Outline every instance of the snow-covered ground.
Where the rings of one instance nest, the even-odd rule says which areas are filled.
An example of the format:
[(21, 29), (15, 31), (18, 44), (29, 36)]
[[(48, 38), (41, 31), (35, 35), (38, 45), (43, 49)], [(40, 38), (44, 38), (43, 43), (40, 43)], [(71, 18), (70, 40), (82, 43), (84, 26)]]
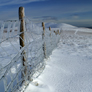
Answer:
[(45, 69), (41, 75), (31, 83), (29, 85), (25, 91), (26, 92), (92, 92), (92, 30), (90, 29), (83, 28), (79, 28), (72, 26), (64, 24), (60, 27), (62, 28), (61, 38), (57, 48), (54, 50), (50, 56), (46, 61), (46, 65)]
[[(84, 28), (80, 28), (67, 24), (64, 23), (60, 24), (50, 23), (48, 23), (44, 25), (47, 28), (50, 26), (53, 31), (56, 30), (60, 30), (61, 34), (61, 36), (60, 40), (56, 49), (55, 48), (49, 58), (45, 60), (46, 64), (46, 66), (43, 72), (38, 78), (33, 80), (33, 82), (31, 82), (25, 91), (26, 92), (92, 92), (92, 29)], [(3, 42), (5, 43), (0, 45), (3, 47), (4, 47), (8, 54), (9, 52), (10, 56), (12, 53), (12, 57), (18, 52), (16, 51), (20, 48), (17, 45), (18, 42), (13, 42), (17, 39), (15, 38), (16, 39), (11, 39), (7, 42), (8, 41)], [(7, 57), (7, 59), (5, 58), (4, 59), (0, 57), (0, 68), (3, 66), (5, 66), (11, 58)], [(38, 32), (40, 35), (39, 30), (41, 33), (41, 28), (40, 30), (39, 27), (35, 31), (37, 35), (32, 37), (38, 37)], [(5, 57), (6, 54), (6, 53), (1, 51), (1, 55)], [(30, 46), (32, 46), (34, 45), (39, 47), (37, 42)], [(2, 84), (0, 84), (1, 89), (0, 90), (3, 92), (2, 89)], [(16, 47), (11, 47), (10, 48), (11, 44)], [(14, 72), (15, 67), (11, 72), (14, 73)], [(39, 42), (41, 42), (40, 39)], [(39, 26), (41, 26), (40, 24)], [(50, 47), (49, 45), (48, 47)], [(33, 31), (34, 33), (34, 30)], [(5, 34), (4, 35), (5, 37)], [(30, 37), (31, 39), (31, 36)], [(15, 52), (12, 52), (13, 51)]]

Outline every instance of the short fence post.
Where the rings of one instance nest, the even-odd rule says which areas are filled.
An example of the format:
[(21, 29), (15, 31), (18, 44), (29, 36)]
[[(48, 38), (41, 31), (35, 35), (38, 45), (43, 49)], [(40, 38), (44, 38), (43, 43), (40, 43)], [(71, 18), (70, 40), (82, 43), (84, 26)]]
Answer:
[(51, 27), (49, 27), (50, 35), (51, 38)]
[[(25, 39), (24, 32), (25, 28), (24, 17), (24, 7), (19, 7), (19, 13), (20, 27), (20, 34), (21, 32), (19, 39), (21, 48), (20, 46), (20, 50), (21, 49), (25, 46)], [(26, 58), (26, 54), (24, 50), (23, 50), (21, 54), (22, 56), (23, 66), (25, 67), (24, 70), (24, 75), (22, 72), (22, 77), (23, 77), (27, 74), (27, 70), (26, 63), (27, 63)]]
[(59, 34), (59, 30), (57, 30), (58, 35)]
[[(46, 44), (44, 40), (43, 47), (44, 57), (45, 59), (46, 57)], [(45, 36), (45, 26), (43, 21), (42, 23), (43, 30), (42, 37), (43, 41)]]
[(52, 36), (51, 31), (51, 27), (49, 27), (50, 35), (50, 43), (52, 49)]
[(55, 35), (56, 33), (56, 31), (54, 30)]
[(51, 27), (49, 27), (50, 32), (51, 31)]

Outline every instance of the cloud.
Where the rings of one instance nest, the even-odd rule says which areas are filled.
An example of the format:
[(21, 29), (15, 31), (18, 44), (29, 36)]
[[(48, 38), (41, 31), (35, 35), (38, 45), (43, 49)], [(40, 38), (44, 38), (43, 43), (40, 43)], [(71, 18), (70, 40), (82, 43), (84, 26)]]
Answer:
[(42, 20), (57, 20), (57, 18), (52, 16), (42, 16)]
[(0, 0), (0, 6), (9, 5), (16, 4), (20, 4), (33, 2), (40, 1), (47, 1), (45, 0)]
[(43, 16), (39, 17), (33, 17), (32, 20), (36, 22), (42, 21), (47, 22), (57, 21), (58, 19), (56, 17), (52, 16)]
[(72, 18), (77, 19), (80, 17), (78, 16), (74, 15), (76, 16), (72, 16)]
[(73, 18), (71, 19), (78, 19), (79, 17), (79, 15), (75, 14), (74, 13), (71, 17)]
[[(64, 15), (67, 14), (67, 15), (70, 14), (68, 15), (73, 14), (81, 14), (85, 13), (92, 12), (92, 5), (90, 4), (86, 4), (82, 5), (78, 4), (80, 5), (72, 5), (68, 4), (66, 8), (66, 3), (65, 6), (61, 6), (63, 7), (58, 9), (60, 13)], [(55, 9), (54, 8), (54, 10), (55, 10)], [(58, 12), (58, 11), (57, 10), (57, 12)], [(63, 12), (60, 12), (61, 11)]]

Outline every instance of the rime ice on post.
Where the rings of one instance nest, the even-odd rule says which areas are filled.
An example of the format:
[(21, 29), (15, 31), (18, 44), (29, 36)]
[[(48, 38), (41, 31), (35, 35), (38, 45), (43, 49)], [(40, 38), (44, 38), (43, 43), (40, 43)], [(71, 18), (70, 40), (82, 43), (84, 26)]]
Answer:
[(24, 38), (25, 40), (24, 35), (24, 28), (25, 30), (24, 25), (24, 8), (23, 7), (19, 7), (19, 14), (20, 26), (20, 34), (21, 32), (20, 37), (20, 43), (21, 47), (19, 48), (21, 48), (25, 46), (24, 43)]
[[(20, 39), (20, 49), (22, 49), (25, 45), (25, 39), (24, 32), (25, 28), (24, 24), (25, 26), (24, 19), (24, 7), (19, 7), (19, 13), (20, 27), (20, 34), (21, 32), (20, 36), (19, 41)], [(24, 78), (24, 76), (27, 76), (27, 68), (26, 64), (27, 64), (26, 57), (25, 53), (26, 54), (24, 50), (23, 50), (21, 54), (22, 56), (23, 66), (25, 67), (24, 70), (24, 74), (22, 74)]]
[(51, 31), (51, 27), (49, 27), (50, 32)]
[(49, 27), (50, 35), (51, 38), (51, 27)]
[[(44, 40), (45, 34), (45, 26), (43, 21), (42, 24), (43, 30), (42, 39)], [(44, 54), (44, 58), (46, 58), (46, 43), (44, 42), (43, 47)]]

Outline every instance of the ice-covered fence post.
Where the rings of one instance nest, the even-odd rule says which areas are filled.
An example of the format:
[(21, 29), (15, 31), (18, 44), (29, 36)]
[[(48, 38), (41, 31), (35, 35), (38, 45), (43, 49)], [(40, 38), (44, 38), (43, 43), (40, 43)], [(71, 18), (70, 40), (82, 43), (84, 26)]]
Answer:
[(49, 27), (50, 35), (51, 38), (51, 27)]
[(51, 31), (51, 27), (49, 27), (50, 32)]
[(55, 35), (56, 33), (56, 31), (54, 30)]
[(43, 21), (42, 24), (43, 30), (42, 37), (43, 41), (44, 40), (43, 46), (44, 58), (46, 58), (46, 44), (44, 39), (45, 35), (45, 26)]
[[(19, 13), (20, 27), (20, 35), (19, 39), (20, 43), (20, 49), (22, 49), (25, 45), (25, 38), (24, 33), (25, 29), (24, 16), (24, 7), (19, 7)], [(23, 66), (25, 67), (24, 70), (24, 75), (23, 73), (22, 76), (23, 78), (25, 73), (25, 76), (27, 74), (27, 70), (26, 63), (27, 63), (26, 58), (26, 54), (24, 50), (23, 50), (21, 54), (22, 56)]]
[(58, 35), (59, 34), (59, 30), (57, 30)]

